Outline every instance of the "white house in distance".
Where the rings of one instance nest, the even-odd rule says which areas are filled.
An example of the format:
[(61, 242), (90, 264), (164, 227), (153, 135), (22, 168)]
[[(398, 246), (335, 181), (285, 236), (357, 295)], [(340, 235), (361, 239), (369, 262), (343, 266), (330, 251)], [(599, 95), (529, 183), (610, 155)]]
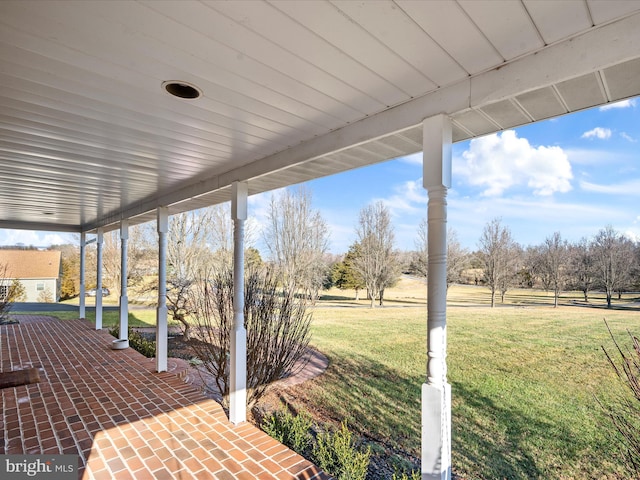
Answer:
[(0, 249), (0, 275), (4, 275), (0, 287), (0, 297), (6, 295), (5, 291), (14, 279), (18, 279), (24, 287), (26, 298), (22, 301), (31, 302), (40, 302), (47, 298), (58, 301), (60, 292), (61, 264), (61, 251), (20, 250), (6, 250)]

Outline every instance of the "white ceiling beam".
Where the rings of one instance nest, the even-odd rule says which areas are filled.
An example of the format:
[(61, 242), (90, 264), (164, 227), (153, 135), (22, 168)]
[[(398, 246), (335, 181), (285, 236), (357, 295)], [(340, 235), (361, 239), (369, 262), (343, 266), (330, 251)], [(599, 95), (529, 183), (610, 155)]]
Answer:
[(134, 217), (154, 210), (159, 206), (168, 206), (219, 189), (229, 187), (234, 181), (248, 181), (317, 159), (325, 155), (333, 153), (414, 127), (426, 118), (442, 113), (451, 115), (489, 104), (605, 68), (612, 65), (640, 57), (640, 12), (615, 22), (590, 30), (583, 34), (544, 48), (534, 53), (475, 76), (399, 105), (288, 149), (226, 172), (212, 175), (197, 182), (178, 187), (166, 194), (149, 198), (122, 211), (113, 212), (92, 223), (83, 226), (82, 230), (88, 231), (118, 223), (122, 219)]
[(603, 69), (612, 65), (640, 57), (640, 12), (630, 16), (553, 45), (492, 70), (471, 78), (471, 107), (477, 107), (509, 98), (520, 94)]

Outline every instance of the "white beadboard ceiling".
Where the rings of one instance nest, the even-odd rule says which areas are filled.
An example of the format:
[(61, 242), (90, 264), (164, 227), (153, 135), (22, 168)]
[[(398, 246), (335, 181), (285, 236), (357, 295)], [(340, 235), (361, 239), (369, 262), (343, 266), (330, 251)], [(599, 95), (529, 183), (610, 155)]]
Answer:
[[(227, 201), (233, 181), (247, 181), (253, 194), (421, 151), (421, 120), (443, 112), (453, 118), (455, 142), (640, 94), (640, 0), (473, 0), (441, 1), (389, 0), (101, 1), (0, 1), (0, 227), (89, 232), (99, 227), (115, 228), (123, 217), (134, 223), (153, 219), (157, 206), (169, 206), (172, 213)], [(168, 79), (188, 82), (200, 87), (204, 96), (191, 101), (172, 97), (161, 88)]]

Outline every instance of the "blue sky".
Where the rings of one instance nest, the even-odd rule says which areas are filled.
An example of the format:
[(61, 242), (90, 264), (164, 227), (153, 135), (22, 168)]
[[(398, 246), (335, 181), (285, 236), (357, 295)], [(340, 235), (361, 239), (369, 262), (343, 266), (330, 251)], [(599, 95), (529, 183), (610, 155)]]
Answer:
[[(608, 224), (635, 240), (640, 240), (640, 98), (561, 117), (455, 144), (453, 150), (453, 185), (448, 194), (448, 224), (455, 230), (462, 245), (471, 250), (475, 249), (484, 226), (497, 216), (509, 227), (515, 240), (524, 246), (540, 244), (548, 236), (557, 231), (566, 239), (573, 242), (585, 237), (590, 238)], [(426, 216), (427, 196), (422, 186), (421, 155), (390, 161), (307, 183), (313, 195), (314, 206), (321, 211), (331, 230), (331, 252), (343, 254), (356, 239), (355, 229), (360, 209), (371, 202), (383, 200), (392, 213), (398, 248), (408, 251), (415, 248), (418, 223)], [(48, 232), (31, 232), (0, 230), (0, 245), (21, 243), (40, 246), (73, 241), (73, 235)], [(270, 197), (268, 193), (255, 196), (250, 201), (250, 214), (260, 219)]]
[[(568, 241), (578, 241), (583, 237), (591, 238), (608, 224), (637, 241), (640, 240), (640, 100), (629, 100), (604, 108), (597, 108), (455, 144), (453, 150), (453, 184), (448, 194), (448, 225), (455, 230), (461, 243), (471, 250), (475, 249), (484, 226), (495, 217), (501, 218), (504, 225), (509, 227), (516, 241), (525, 246), (539, 244), (558, 230)], [(422, 186), (421, 154), (410, 158), (401, 159), (310, 182), (316, 204), (332, 228), (332, 251), (344, 252), (355, 239), (354, 230), (360, 208), (371, 201), (383, 200), (392, 212), (398, 246), (402, 249), (414, 249), (417, 236), (417, 224), (426, 216), (427, 196)]]

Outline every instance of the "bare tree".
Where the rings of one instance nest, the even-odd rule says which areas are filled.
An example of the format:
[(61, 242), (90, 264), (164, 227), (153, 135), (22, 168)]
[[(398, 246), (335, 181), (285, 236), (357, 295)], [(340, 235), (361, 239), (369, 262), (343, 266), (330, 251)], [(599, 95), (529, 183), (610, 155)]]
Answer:
[[(545, 259), (542, 245), (528, 246), (523, 253), (524, 261), (527, 271), (520, 285), (533, 287), (539, 283), (545, 291), (551, 290), (551, 285), (552, 281), (550, 273), (545, 267)], [(529, 285), (526, 284), (528, 280)]]
[[(233, 258), (233, 221), (231, 215), (230, 202), (182, 213), (170, 217), (169, 231), (167, 245), (167, 306), (174, 320), (181, 322), (185, 339), (191, 339), (191, 323), (188, 317), (196, 312), (196, 306), (192, 305), (190, 291), (205, 274), (213, 268), (222, 270), (230, 268)], [(258, 252), (248, 246), (247, 262), (261, 262)], [(254, 229), (249, 221), (246, 232), (245, 243), (250, 246)]]
[(570, 280), (572, 287), (577, 289), (583, 292), (584, 301), (588, 303), (588, 296), (589, 292), (594, 286), (596, 273), (595, 268), (595, 261), (591, 244), (586, 238), (582, 238), (578, 243), (574, 244), (569, 247), (569, 260)]
[[(452, 284), (460, 282), (463, 270), (469, 265), (469, 251), (463, 248), (458, 239), (456, 231), (452, 228), (447, 228), (447, 290)], [(426, 278), (428, 275), (428, 221), (425, 217), (418, 226), (418, 238), (416, 242), (416, 257), (412, 265), (417, 274)]]
[(634, 248), (634, 257), (633, 268), (631, 273), (632, 279), (631, 283), (631, 287), (637, 292), (640, 287), (640, 241), (636, 241)]
[(119, 230), (114, 230), (104, 234), (103, 238), (104, 242), (103, 244), (102, 255), (103, 276), (105, 281), (103, 281), (103, 287), (109, 287), (112, 291), (116, 292), (116, 296), (120, 296), (121, 276), (120, 272), (121, 268), (121, 260), (119, 234)]
[(500, 219), (494, 219), (485, 226), (479, 242), (479, 256), (483, 265), (485, 283), (491, 289), (491, 307), (495, 307), (495, 296), (496, 292), (500, 291), (503, 303), (505, 293), (515, 280), (517, 271), (516, 267), (517, 263), (519, 248), (517, 244), (512, 238), (510, 230), (506, 227), (502, 227)]
[(621, 256), (627, 260), (626, 265), (622, 273), (622, 278), (617, 287), (616, 290), (618, 294), (618, 300), (621, 300), (623, 292), (629, 291), (633, 289), (637, 286), (639, 269), (637, 253), (637, 244), (630, 239), (622, 235), (622, 243), (620, 246), (621, 252)]
[(565, 286), (567, 278), (569, 258), (569, 248), (567, 242), (562, 240), (560, 232), (559, 231), (546, 238), (541, 248), (542, 257), (541, 268), (547, 278), (549, 278), (549, 284), (554, 293), (554, 307), (558, 307), (559, 297)]
[(268, 225), (264, 232), (264, 240), (268, 248), (272, 260), (278, 268), (285, 295), (295, 295), (300, 289), (311, 299), (315, 300), (322, 285), (322, 278), (317, 275), (318, 269), (327, 270), (323, 258), (328, 248), (329, 236), (328, 226), (319, 211), (313, 209), (311, 192), (302, 187), (297, 189), (288, 189), (283, 191), (278, 195), (272, 195), (268, 215)]
[(383, 203), (379, 201), (362, 209), (359, 216), (359, 221), (356, 231), (360, 248), (360, 254), (354, 259), (353, 266), (361, 276), (366, 286), (371, 302), (371, 308), (375, 307), (375, 298), (383, 292), (384, 288), (397, 280), (399, 274), (397, 258), (394, 249), (395, 237), (389, 211)]
[(418, 237), (415, 243), (416, 249), (414, 259), (412, 263), (412, 269), (417, 275), (426, 279), (428, 278), (428, 220), (424, 217), (418, 226), (418, 230), (417, 231)]
[[(234, 238), (234, 225), (231, 212), (231, 202), (216, 205), (207, 208), (209, 224), (205, 226), (207, 231), (205, 232), (206, 244), (212, 254), (211, 260), (218, 267), (226, 266), (231, 264), (233, 260)], [(246, 249), (245, 256), (248, 252), (252, 259), (256, 259), (253, 245), (255, 241), (256, 228), (253, 219), (249, 218), (245, 223), (244, 234), (244, 242)]]
[(183, 335), (186, 340), (191, 339), (191, 324), (188, 319), (189, 315), (195, 311), (190, 302), (189, 291), (197, 278), (202, 278), (207, 268), (207, 264), (211, 257), (207, 244), (209, 232), (213, 229), (212, 211), (207, 208), (194, 211), (184, 212), (170, 217), (167, 244), (167, 306), (174, 320), (181, 322), (183, 329)]
[(447, 233), (447, 290), (452, 284), (461, 282), (462, 277), (462, 273), (468, 266), (470, 262), (469, 257), (470, 256), (469, 251), (462, 246), (459, 241), (455, 230), (451, 228), (448, 228)]
[(380, 307), (384, 305), (384, 297), (385, 289), (393, 287), (397, 284), (401, 273), (398, 252), (394, 250), (387, 266), (382, 273), (379, 294), (378, 292), (379, 303)]
[[(127, 283), (129, 287), (135, 286), (141, 283), (153, 250), (150, 232), (150, 224), (143, 224), (139, 225), (134, 225), (129, 228), (129, 237), (127, 245), (127, 260), (128, 262)], [(104, 235), (103, 254), (103, 268), (107, 286), (118, 296), (121, 294), (121, 243), (119, 230), (114, 230)]]
[(607, 307), (611, 309), (613, 293), (622, 289), (630, 282), (630, 275), (633, 267), (634, 251), (633, 243), (628, 239), (616, 232), (610, 224), (600, 231), (594, 238), (591, 245), (592, 247), (597, 283), (605, 290), (607, 302)]
[(511, 288), (518, 283), (519, 266), (522, 256), (522, 248), (514, 240), (508, 247), (507, 250), (504, 274), (500, 279), (499, 285), (499, 289), (501, 297), (501, 303), (504, 303), (506, 292)]

